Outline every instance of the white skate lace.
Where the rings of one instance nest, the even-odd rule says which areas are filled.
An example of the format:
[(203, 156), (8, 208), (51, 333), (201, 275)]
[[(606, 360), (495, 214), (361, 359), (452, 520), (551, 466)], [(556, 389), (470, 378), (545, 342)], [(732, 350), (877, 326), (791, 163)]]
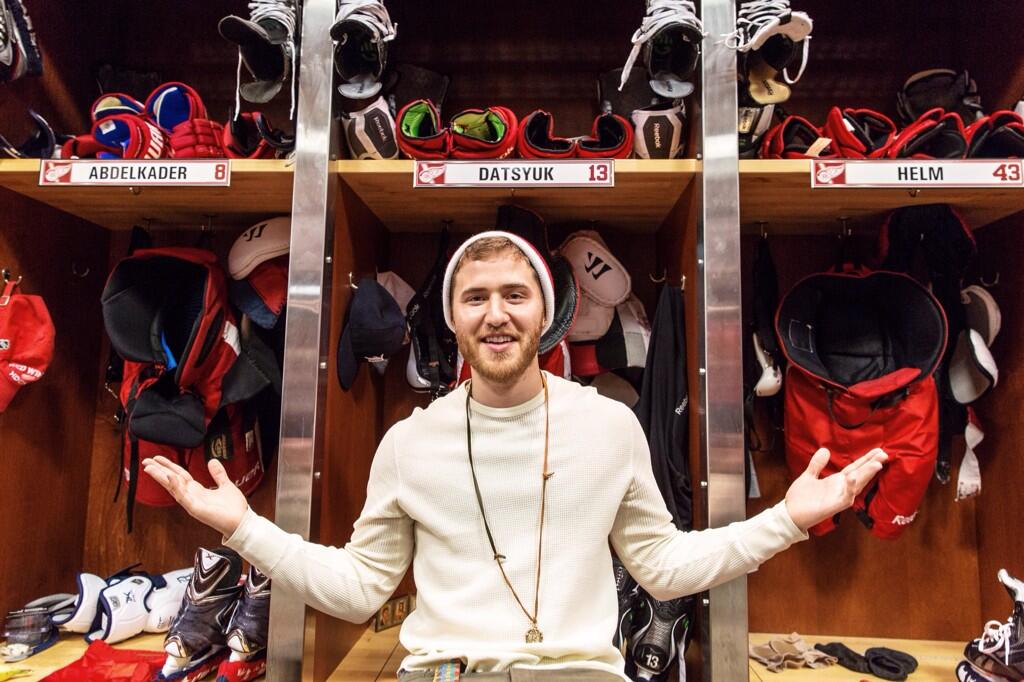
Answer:
[(1004, 623), (993, 620), (986, 622), (981, 636), (975, 640), (979, 652), (988, 654), (997, 653), (1001, 647), (1003, 651), (1004, 663), (1009, 664), (1013, 624), (1012, 618)]
[[(296, 14), (293, 0), (251, 0), (248, 4), (250, 19), (254, 24), (264, 19), (270, 19), (278, 22), (285, 28), (288, 39), (285, 45), (286, 57), (291, 63), (291, 76), (290, 91), (291, 101), (289, 118), (294, 119), (296, 100), (296, 87), (295, 40)], [(239, 118), (241, 111), (240, 89), (243, 64), (240, 50), (236, 76), (236, 91), (235, 118)]]
[(388, 42), (396, 38), (397, 24), (392, 24), (388, 11), (380, 0), (341, 0), (335, 20), (335, 24), (348, 20), (360, 23), (371, 31), (374, 43)]
[[(748, 0), (743, 2), (738, 12), (736, 30), (724, 36), (726, 45), (730, 48), (745, 52), (750, 50), (751, 43), (759, 30), (778, 15), (791, 13), (790, 0)], [(803, 40), (803, 50), (799, 71), (792, 80), (788, 74), (788, 68), (783, 70), (783, 77), (788, 84), (795, 84), (801, 77), (807, 65), (810, 35)]]
[(705, 35), (702, 22), (697, 18), (695, 4), (692, 0), (649, 0), (646, 14), (640, 26), (634, 33), (631, 39), (633, 46), (631, 51), (623, 68), (619, 89), (621, 91), (628, 79), (630, 71), (638, 56), (643, 45), (650, 40), (662, 29), (673, 24), (685, 24), (695, 27), (701, 34)]

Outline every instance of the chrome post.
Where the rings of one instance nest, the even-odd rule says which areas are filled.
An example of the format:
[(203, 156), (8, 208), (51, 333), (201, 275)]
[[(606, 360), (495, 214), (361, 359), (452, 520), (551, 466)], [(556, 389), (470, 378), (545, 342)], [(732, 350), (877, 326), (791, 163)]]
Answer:
[[(706, 486), (704, 497), (708, 527), (718, 527), (746, 517), (744, 475), (741, 289), (736, 70), (736, 53), (721, 41), (735, 29), (735, 0), (703, 0), (702, 19), (707, 35), (703, 42), (701, 112), (703, 165), (701, 176), (701, 222), (698, 238), (700, 319), (703, 325), (699, 337), (702, 374), (700, 427)], [(746, 577), (741, 577), (711, 590), (705, 610), (704, 680), (746, 680), (748, 675), (747, 655), (748, 645)]]
[[(301, 3), (301, 39), (289, 269), (275, 522), (285, 530), (309, 538), (312, 517), (319, 510), (312, 508), (315, 460), (322, 445), (326, 384), (326, 360), (331, 293), (330, 272), (325, 260), (331, 253), (337, 179), (329, 167), (331, 151), (338, 142), (332, 139), (333, 47), (328, 30), (334, 20), (335, 0), (306, 0)], [(272, 588), (267, 679), (286, 682), (312, 678), (312, 665), (303, 673), (304, 638), (306, 631), (306, 608), (302, 601), (283, 595), (275, 584)]]

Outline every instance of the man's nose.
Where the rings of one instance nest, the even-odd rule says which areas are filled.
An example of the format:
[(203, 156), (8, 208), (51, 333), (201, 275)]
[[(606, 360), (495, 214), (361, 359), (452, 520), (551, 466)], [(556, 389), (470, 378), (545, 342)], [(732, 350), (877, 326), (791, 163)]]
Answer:
[(502, 325), (508, 321), (509, 317), (505, 307), (505, 299), (499, 294), (495, 294), (489, 298), (486, 311), (485, 322), (490, 325), (497, 327)]

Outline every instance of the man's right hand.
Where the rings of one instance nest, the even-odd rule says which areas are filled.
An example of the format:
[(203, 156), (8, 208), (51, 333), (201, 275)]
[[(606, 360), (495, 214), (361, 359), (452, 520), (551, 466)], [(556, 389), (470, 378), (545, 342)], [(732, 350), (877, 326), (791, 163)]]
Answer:
[(221, 463), (215, 459), (208, 461), (208, 469), (217, 487), (206, 488), (194, 479), (186, 470), (162, 456), (142, 460), (143, 470), (169, 492), (174, 498), (192, 517), (222, 533), (223, 537), (230, 537), (241, 522), (248, 508), (248, 503), (244, 495), (231, 481)]

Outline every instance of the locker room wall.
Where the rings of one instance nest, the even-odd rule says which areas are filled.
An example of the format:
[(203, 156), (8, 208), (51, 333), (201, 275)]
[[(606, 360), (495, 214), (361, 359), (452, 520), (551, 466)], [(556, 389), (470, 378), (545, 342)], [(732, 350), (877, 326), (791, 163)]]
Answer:
[[(19, 292), (43, 296), (56, 330), (54, 359), (41, 380), (19, 391), (6, 411), (0, 414), (0, 518), (3, 522), (0, 557), (0, 614), (41, 596), (72, 590), (81, 561), (85, 529), (89, 524), (87, 506), (96, 397), (100, 377), (96, 361), (100, 354), (102, 323), (98, 310), (110, 235), (101, 228), (0, 188), (0, 265), (23, 277)], [(75, 276), (73, 269), (86, 277)]]

